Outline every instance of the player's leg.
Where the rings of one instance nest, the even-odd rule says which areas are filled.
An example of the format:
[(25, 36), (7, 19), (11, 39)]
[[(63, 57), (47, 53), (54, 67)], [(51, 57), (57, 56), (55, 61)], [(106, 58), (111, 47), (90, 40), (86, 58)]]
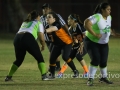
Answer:
[[(63, 74), (67, 69), (68, 66), (66, 62), (62, 65), (60, 72), (59, 70), (58, 75), (59, 78), (63, 76)], [(77, 50), (72, 47), (71, 51), (70, 52), (69, 59), (70, 57), (72, 61), (74, 58), (75, 58)]]
[(13, 63), (10, 69), (8, 74), (5, 79), (5, 81), (10, 81), (13, 75), (22, 63), (26, 54), (26, 50), (22, 45), (22, 41), (20, 40), (22, 36), (23, 35), (16, 35), (15, 39), (14, 40), (14, 47), (16, 59)]
[(108, 55), (109, 49), (108, 44), (104, 44), (100, 46), (100, 52), (101, 56), (100, 65), (99, 64), (100, 67), (101, 77), (99, 81), (102, 82), (104, 82), (108, 84), (112, 84), (114, 83), (110, 81), (107, 76), (108, 76), (107, 73), (107, 65)]
[(83, 76), (84, 77), (88, 77), (88, 73), (89, 71), (87, 65), (85, 61), (82, 57), (85, 55), (87, 54), (85, 53), (87, 53), (85, 49), (83, 49), (83, 54), (77, 53), (76, 56), (77, 59), (80, 63), (84, 71)]
[(56, 61), (57, 57), (61, 54), (61, 47), (57, 46), (54, 45), (52, 49), (49, 62), (50, 62), (49, 69), (51, 77), (50, 75), (51, 80), (53, 78), (55, 78), (55, 73)]
[(28, 40), (26, 44), (27, 50), (37, 61), (38, 67), (40, 72), (42, 76), (42, 80), (46, 80), (48, 78), (45, 77), (46, 73), (46, 68), (44, 60), (40, 50), (39, 46), (37, 42), (34, 38), (33, 36), (28, 35), (28, 36), (30, 40)]
[[(55, 70), (58, 71), (61, 69), (60, 62), (60, 56), (58, 56), (58, 58), (56, 60), (56, 66)], [(49, 45), (49, 50), (51, 51), (54, 45), (51, 43)]]
[(73, 77), (77, 77), (79, 74), (78, 70), (77, 70), (75, 65), (74, 64), (74, 63), (70, 57), (69, 57), (72, 46), (72, 44), (68, 44), (70, 45), (65, 45), (63, 48), (62, 57), (63, 59), (73, 71), (74, 73)]
[(58, 56), (58, 58), (56, 60), (56, 69), (54, 70), (59, 71), (60, 71), (61, 68), (60, 63), (60, 56)]
[(84, 45), (86, 49), (91, 60), (89, 68), (89, 76), (88, 80), (87, 85), (92, 86), (93, 84), (93, 80), (95, 76), (98, 66), (100, 62), (100, 57), (99, 48), (99, 44), (95, 43), (91, 41), (86, 37), (84, 40), (85, 40)]

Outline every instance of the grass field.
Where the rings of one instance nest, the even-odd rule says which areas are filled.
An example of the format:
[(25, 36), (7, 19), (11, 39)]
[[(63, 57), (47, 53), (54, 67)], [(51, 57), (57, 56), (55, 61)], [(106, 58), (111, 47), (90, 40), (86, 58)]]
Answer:
[[(0, 34), (0, 90), (108, 90), (106, 89), (113, 90), (120, 90), (120, 52), (120, 38), (116, 38), (112, 37), (110, 38), (109, 47), (110, 47), (108, 63), (108, 69), (110, 80), (111, 80), (115, 83), (112, 85), (108, 85), (104, 83), (99, 83), (98, 80), (100, 78), (95, 78), (94, 82), (94, 86), (90, 87), (86, 85), (87, 79), (85, 78), (57, 78), (53, 81), (41, 81), (41, 76), (39, 71), (37, 67), (37, 64), (35, 60), (32, 56), (27, 53), (27, 54), (23, 63), (14, 75), (13, 78), (14, 81), (8, 82), (4, 82), (5, 77), (8, 73), (10, 67), (15, 59), (13, 43), (13, 35), (6, 35)], [(45, 51), (42, 52), (43, 55), (46, 63), (46, 68), (48, 68), (48, 60), (49, 56), (47, 46), (45, 50)], [(74, 61), (76, 65), (77, 68), (82, 75), (83, 71), (83, 70), (81, 66), (75, 58)], [(85, 59), (88, 66), (89, 66), (90, 59), (89, 58), (87, 54), (84, 58)], [(72, 74), (71, 70), (69, 67), (65, 73), (66, 74)], [(63, 60), (61, 58), (61, 64), (63, 64)], [(96, 72), (99, 73), (99, 70)], [(7, 36), (9, 37), (6, 37)]]

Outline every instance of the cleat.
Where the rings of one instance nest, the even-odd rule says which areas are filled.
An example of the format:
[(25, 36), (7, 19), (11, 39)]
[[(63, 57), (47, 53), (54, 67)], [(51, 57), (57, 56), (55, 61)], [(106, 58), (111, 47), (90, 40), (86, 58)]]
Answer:
[(60, 78), (64, 77), (63, 76), (63, 73), (59, 72), (61, 73), (58, 73), (57, 77)]
[(93, 78), (89, 78), (87, 82), (88, 87), (89, 86), (93, 86)]
[(88, 76), (88, 72), (87, 72), (83, 74), (83, 78), (88, 78), (89, 74)]
[(113, 84), (113, 82), (112, 82), (107, 78), (101, 78), (100, 77), (99, 82), (103, 83), (101, 82), (104, 82), (108, 84)]
[(49, 80), (49, 79), (46, 74), (43, 74), (42, 76), (42, 80), (45, 81)]
[(52, 75), (51, 73), (49, 74), (48, 75), (49, 80), (54, 80), (55, 79), (55, 75)]
[(6, 76), (5, 80), (6, 82), (9, 81), (13, 81), (12, 78), (12, 76)]
[(79, 74), (78, 70), (74, 70), (73, 73), (74, 71), (74, 75), (71, 77), (76, 78), (80, 75)]

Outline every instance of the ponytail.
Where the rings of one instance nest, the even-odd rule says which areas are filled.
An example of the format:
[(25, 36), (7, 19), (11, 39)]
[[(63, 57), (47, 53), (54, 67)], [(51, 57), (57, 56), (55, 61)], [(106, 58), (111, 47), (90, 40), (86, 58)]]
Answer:
[(106, 6), (110, 6), (110, 4), (106, 2), (105, 2), (98, 4), (95, 9), (93, 13), (94, 14), (98, 13), (102, 13), (102, 8), (104, 10), (108, 7)]
[(35, 10), (34, 10), (32, 11), (28, 14), (26, 21), (25, 19), (25, 23), (26, 22), (34, 21), (38, 16), (40, 16), (39, 12)]

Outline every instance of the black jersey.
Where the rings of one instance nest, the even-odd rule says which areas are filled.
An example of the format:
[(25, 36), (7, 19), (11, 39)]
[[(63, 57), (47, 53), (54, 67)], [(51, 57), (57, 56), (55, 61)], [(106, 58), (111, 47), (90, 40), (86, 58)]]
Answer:
[[(45, 29), (48, 25), (48, 23), (46, 21), (46, 16), (42, 15), (40, 18), (40, 20), (42, 23)], [(56, 15), (58, 16), (60, 21), (59, 21), (63, 27), (65, 24), (66, 24), (62, 17), (58, 14)], [(51, 41), (48, 35), (46, 33), (44, 34), (45, 40), (46, 41)]]
[(73, 28), (71, 27), (69, 31), (73, 39), (77, 39), (78, 41), (82, 41), (83, 39), (83, 33), (86, 31), (84, 27), (83, 28), (83, 24), (79, 24), (79, 22), (76, 27), (77, 28)]
[[(55, 31), (54, 31), (49, 34), (48, 35), (48, 36), (52, 35), (52, 42), (53, 44), (58, 46), (62, 45), (71, 44), (73, 41), (69, 35), (67, 35), (69, 34), (64, 31), (66, 30), (64, 30), (59, 22), (55, 22), (51, 25), (54, 26), (55, 26), (59, 29)], [(48, 25), (46, 29), (50, 27)], [(51, 38), (51, 37), (50, 36), (50, 38)]]

